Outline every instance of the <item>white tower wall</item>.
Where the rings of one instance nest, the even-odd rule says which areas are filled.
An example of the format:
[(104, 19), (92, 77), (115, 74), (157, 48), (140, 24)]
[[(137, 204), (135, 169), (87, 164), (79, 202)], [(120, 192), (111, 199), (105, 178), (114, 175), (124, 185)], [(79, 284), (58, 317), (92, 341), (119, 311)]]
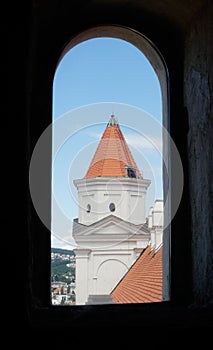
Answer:
[(85, 225), (89, 225), (112, 214), (124, 220), (137, 225), (140, 224), (145, 223), (146, 219), (146, 193), (147, 189), (150, 184), (150, 180), (143, 179), (115, 178), (111, 179), (106, 177), (94, 178), (75, 180), (74, 183), (78, 191), (79, 213), (78, 217), (81, 224)]
[(88, 301), (89, 296), (109, 295), (112, 290), (125, 274), (134, 262), (143, 249), (147, 247), (150, 237), (149, 233), (132, 234), (125, 232), (124, 228), (120, 226), (116, 226), (116, 222), (110, 226), (109, 230), (100, 227), (100, 231), (95, 232), (92, 238), (88, 235), (76, 235), (76, 242), (78, 243), (78, 247), (75, 251), (76, 257), (76, 305), (85, 305)]

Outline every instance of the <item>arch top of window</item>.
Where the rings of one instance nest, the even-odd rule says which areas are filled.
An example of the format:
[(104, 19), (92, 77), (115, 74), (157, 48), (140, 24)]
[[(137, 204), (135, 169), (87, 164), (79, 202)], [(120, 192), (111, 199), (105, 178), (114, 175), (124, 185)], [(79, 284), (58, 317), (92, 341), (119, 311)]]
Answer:
[[(161, 88), (162, 93), (163, 109), (163, 116), (168, 116), (168, 81), (169, 77), (168, 70), (166, 64), (162, 55), (156, 46), (146, 37), (139, 32), (131, 28), (117, 25), (101, 25), (84, 30), (86, 31), (81, 32), (71, 39), (65, 47), (61, 54), (59, 58), (58, 65), (67, 52), (80, 43), (91, 39), (98, 38), (115, 38), (119, 39), (124, 40), (130, 43), (140, 50), (146, 57), (149, 61), (157, 75)], [(165, 119), (164, 124), (167, 128), (167, 123)]]

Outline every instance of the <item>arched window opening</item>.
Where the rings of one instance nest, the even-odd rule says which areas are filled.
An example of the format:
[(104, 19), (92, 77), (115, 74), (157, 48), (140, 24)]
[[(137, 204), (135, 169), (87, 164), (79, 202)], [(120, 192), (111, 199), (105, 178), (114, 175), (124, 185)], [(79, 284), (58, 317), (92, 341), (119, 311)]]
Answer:
[[(142, 254), (147, 260), (158, 253), (162, 268), (157, 271), (154, 266), (150, 272), (151, 278), (159, 278), (163, 281), (160, 293), (150, 301), (169, 300), (170, 288), (169, 284), (170, 270), (169, 252), (170, 224), (165, 227), (164, 223), (169, 221), (170, 195), (169, 191), (170, 161), (168, 149), (169, 139), (165, 131), (168, 126), (168, 77), (165, 63), (156, 48), (144, 37), (129, 29), (112, 26), (94, 28), (80, 34), (69, 43), (61, 56), (55, 76), (54, 84), (53, 129), (53, 181), (54, 205), (64, 216), (64, 227), (72, 225), (72, 234), (68, 237), (66, 229), (61, 233), (57, 212), (52, 211), (52, 247), (60, 247), (62, 256), (64, 247), (72, 252), (72, 261), (78, 272), (73, 282), (72, 291), (76, 298), (69, 303), (70, 298), (64, 298), (64, 304), (86, 305), (90, 299), (95, 303), (134, 303), (134, 289), (129, 294), (129, 301), (124, 298), (122, 281), (130, 283), (134, 276), (129, 273), (121, 276), (118, 271), (117, 284), (111, 286), (111, 291), (101, 301), (98, 291), (98, 278), (90, 268), (96, 265), (95, 252), (99, 249), (109, 257), (113, 245), (117, 245), (124, 263), (131, 267), (134, 260), (139, 276), (142, 270), (141, 261)], [(134, 238), (128, 251), (125, 241), (120, 238), (124, 233), (124, 225)], [(117, 232), (112, 236), (107, 233), (105, 227), (111, 232)], [(147, 283), (141, 274), (141, 283)], [(113, 220), (108, 218), (113, 211)], [(54, 294), (54, 305), (58, 303)], [(139, 249), (137, 239), (141, 240)], [(82, 279), (86, 283), (82, 287)], [(109, 208), (106, 212), (106, 202)], [(85, 294), (88, 289), (90, 294)]]
[(115, 210), (115, 204), (114, 203), (110, 203), (109, 208), (111, 212), (114, 212)]

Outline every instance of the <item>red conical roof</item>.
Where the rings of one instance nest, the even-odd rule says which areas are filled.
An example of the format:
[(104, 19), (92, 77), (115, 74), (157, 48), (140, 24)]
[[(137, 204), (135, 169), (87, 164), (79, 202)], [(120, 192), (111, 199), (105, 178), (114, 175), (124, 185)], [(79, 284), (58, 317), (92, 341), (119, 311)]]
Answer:
[(122, 133), (118, 123), (113, 115), (112, 115), (102, 136), (98, 146), (85, 177), (85, 178), (104, 177), (130, 177), (143, 178), (135, 162), (127, 144)]

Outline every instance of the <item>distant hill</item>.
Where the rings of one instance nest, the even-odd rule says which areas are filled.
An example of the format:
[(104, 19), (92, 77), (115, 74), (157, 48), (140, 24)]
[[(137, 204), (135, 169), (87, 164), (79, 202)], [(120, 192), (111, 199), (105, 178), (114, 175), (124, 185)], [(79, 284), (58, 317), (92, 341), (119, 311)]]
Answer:
[(73, 256), (75, 256), (75, 254), (73, 250), (64, 249), (60, 248), (53, 248), (52, 246), (51, 251), (52, 253), (63, 254)]

